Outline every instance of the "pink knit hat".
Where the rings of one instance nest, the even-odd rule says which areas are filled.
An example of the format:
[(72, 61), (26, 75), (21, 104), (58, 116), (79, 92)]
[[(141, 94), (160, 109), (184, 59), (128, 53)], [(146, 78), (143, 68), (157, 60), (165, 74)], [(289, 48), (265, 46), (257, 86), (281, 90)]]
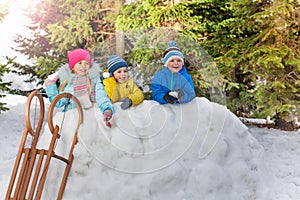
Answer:
[(68, 51), (68, 55), (69, 65), (70, 69), (72, 70), (76, 63), (82, 61), (82, 60), (86, 60), (89, 64), (91, 67), (92, 65), (92, 61), (90, 55), (88, 51), (83, 49), (76, 49), (72, 51)]

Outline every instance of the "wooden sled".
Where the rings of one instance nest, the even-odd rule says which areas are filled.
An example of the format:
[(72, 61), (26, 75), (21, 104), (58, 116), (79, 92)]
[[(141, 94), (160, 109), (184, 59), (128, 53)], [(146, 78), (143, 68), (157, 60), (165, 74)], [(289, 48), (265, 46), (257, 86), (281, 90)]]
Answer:
[[(26, 125), (15, 162), (5, 199), (31, 199), (41, 199), (42, 194), (51, 160), (53, 158), (57, 159), (65, 163), (65, 168), (57, 196), (57, 199), (62, 199), (66, 184), (73, 160), (73, 150), (77, 141), (78, 128), (83, 121), (83, 115), (82, 108), (77, 98), (70, 94), (66, 93), (60, 94), (55, 97), (50, 105), (48, 112), (48, 125), (52, 135), (50, 144), (48, 149), (37, 149), (37, 145), (41, 129), (43, 124), (45, 107), (42, 95), (36, 90), (31, 92), (28, 98), (25, 109), (25, 117)], [(55, 154), (55, 146), (59, 139), (60, 138), (58, 125), (53, 126), (53, 113), (56, 103), (63, 98), (67, 98), (71, 100), (76, 104), (78, 112), (78, 123), (77, 127), (70, 150), (68, 158), (65, 158), (59, 155)], [(33, 129), (30, 120), (30, 111), (31, 101), (35, 97), (39, 100), (40, 110), (39, 120), (35, 131)], [(29, 142), (30, 146), (29, 148), (25, 146)], [(53, 199), (55, 199), (55, 194), (53, 194)]]

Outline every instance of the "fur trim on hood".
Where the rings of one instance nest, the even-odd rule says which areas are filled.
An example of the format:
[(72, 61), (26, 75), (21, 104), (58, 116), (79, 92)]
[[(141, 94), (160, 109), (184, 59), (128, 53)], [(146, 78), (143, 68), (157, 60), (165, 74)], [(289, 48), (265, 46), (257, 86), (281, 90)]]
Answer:
[[(70, 83), (75, 75), (76, 74), (71, 73), (71, 71), (68, 64), (64, 64), (59, 70), (58, 72), (60, 81), (62, 82), (66, 80)], [(89, 75), (90, 79), (94, 79), (96, 77), (100, 75), (100, 65), (96, 63), (95, 62), (89, 70)]]

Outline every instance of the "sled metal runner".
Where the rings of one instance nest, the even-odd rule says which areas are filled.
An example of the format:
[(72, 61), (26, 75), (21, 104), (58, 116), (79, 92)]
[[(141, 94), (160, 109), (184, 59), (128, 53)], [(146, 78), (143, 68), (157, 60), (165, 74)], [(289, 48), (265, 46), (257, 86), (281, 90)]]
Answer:
[[(51, 160), (53, 158), (57, 159), (65, 163), (65, 168), (56, 199), (62, 199), (62, 198), (73, 161), (73, 151), (77, 141), (78, 130), (83, 120), (83, 112), (80, 104), (76, 97), (68, 93), (58, 94), (53, 100), (48, 110), (48, 123), (49, 129), (52, 134), (51, 141), (47, 149), (37, 149), (38, 141), (44, 118), (45, 107), (42, 95), (36, 90), (31, 92), (27, 100), (25, 110), (25, 120), (26, 124), (21, 141), (8, 187), (5, 199), (7, 200), (12, 199), (29, 199), (27, 200), (36, 199), (41, 199)], [(63, 98), (67, 98), (71, 100), (76, 104), (78, 112), (78, 123), (70, 149), (68, 157), (63, 157), (55, 153), (55, 147), (60, 137), (58, 125), (53, 126), (53, 113), (56, 103)], [(31, 103), (34, 97), (39, 101), (40, 110), (38, 123), (36, 128), (34, 131), (30, 121)], [(55, 199), (55, 194), (52, 195)]]

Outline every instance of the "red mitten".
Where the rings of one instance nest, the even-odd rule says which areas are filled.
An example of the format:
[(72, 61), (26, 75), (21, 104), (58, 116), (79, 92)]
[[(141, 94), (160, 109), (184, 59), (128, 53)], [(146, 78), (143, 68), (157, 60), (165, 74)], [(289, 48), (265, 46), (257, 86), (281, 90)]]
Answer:
[(112, 126), (110, 122), (109, 121), (111, 120), (112, 116), (112, 111), (109, 109), (108, 109), (104, 111), (103, 115), (103, 119), (107, 127), (111, 128)]

